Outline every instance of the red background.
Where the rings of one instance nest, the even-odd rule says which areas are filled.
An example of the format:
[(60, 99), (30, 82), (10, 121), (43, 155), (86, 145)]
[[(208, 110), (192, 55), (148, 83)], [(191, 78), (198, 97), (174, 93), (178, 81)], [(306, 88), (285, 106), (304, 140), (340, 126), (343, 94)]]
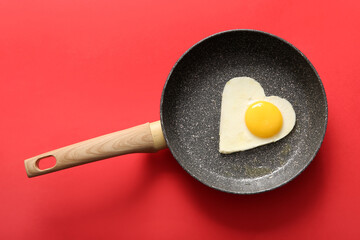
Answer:
[[(0, 1), (0, 170), (0, 239), (259, 239), (360, 239), (360, 233), (360, 183), (358, 147), (360, 113), (359, 108), (360, 5), (358, 1), (260, 0), (246, 1), (154, 1), (62, 0), (54, 1)], [(158, 120), (161, 90), (170, 70), (182, 53), (199, 40), (214, 33), (235, 28), (257, 29), (272, 33), (292, 43), (310, 59), (321, 77), (327, 94), (329, 107), (329, 121), (324, 143), (316, 158), (302, 174), (290, 183), (273, 191), (249, 196), (227, 194), (211, 189), (196, 181), (185, 172), (167, 150), (152, 154), (136, 154), (118, 157), (30, 179), (25, 174), (23, 159), (79, 141), (146, 122)]]

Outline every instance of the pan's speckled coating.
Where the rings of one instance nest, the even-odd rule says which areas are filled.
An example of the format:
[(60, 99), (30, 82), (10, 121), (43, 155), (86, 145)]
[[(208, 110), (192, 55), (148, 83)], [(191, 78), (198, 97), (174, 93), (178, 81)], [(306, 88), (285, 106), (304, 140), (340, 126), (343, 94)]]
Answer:
[[(182, 56), (171, 71), (164, 87), (161, 102), (161, 122), (167, 143), (173, 155), (186, 171), (204, 184), (222, 191), (245, 194), (262, 192), (278, 187), (294, 178), (310, 163), (319, 149), (325, 134), (327, 122), (327, 102), (325, 92), (320, 79), (314, 68), (302, 53), (290, 44), (279, 38), (270, 34), (253, 30), (232, 30), (213, 35), (197, 43)], [(266, 95), (275, 95), (286, 99), (292, 103), (297, 117), (295, 126), (291, 133), (280, 141), (250, 150), (226, 155), (220, 154), (218, 150), (219, 140), (219, 127), (222, 92), (226, 82), (232, 78), (243, 76), (252, 77), (260, 83), (265, 91)]]

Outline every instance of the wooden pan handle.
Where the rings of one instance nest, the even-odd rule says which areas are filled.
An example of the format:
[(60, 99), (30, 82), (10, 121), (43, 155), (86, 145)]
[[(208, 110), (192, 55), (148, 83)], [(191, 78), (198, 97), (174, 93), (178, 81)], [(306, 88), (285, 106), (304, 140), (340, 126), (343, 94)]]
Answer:
[[(133, 153), (155, 152), (167, 147), (162, 131), (160, 121), (155, 121), (157, 122), (148, 123), (120, 131), (101, 136), (81, 142), (61, 148), (45, 153), (39, 155), (25, 160), (25, 167), (28, 177), (32, 177), (49, 173), (79, 165), (116, 156)], [(38, 161), (49, 156), (55, 157), (56, 163), (54, 167), (42, 170), (38, 168)]]

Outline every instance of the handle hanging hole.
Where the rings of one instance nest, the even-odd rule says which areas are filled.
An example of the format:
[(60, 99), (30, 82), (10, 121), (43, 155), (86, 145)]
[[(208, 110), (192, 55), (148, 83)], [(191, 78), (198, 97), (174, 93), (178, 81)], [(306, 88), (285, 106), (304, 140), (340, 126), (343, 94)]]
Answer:
[(40, 169), (40, 170), (44, 170), (49, 169), (55, 166), (56, 164), (56, 158), (53, 156), (48, 156), (41, 158), (36, 161), (36, 167)]

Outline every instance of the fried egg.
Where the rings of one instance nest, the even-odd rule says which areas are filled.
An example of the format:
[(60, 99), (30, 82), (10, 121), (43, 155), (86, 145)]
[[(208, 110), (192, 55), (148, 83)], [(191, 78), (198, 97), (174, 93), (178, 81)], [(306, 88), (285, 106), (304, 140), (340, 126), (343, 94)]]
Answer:
[(295, 124), (296, 118), (295, 112), (290, 102), (283, 98), (276, 96), (270, 96), (266, 97), (263, 89), (259, 83), (250, 77), (239, 77), (229, 80), (225, 86), (222, 95), (220, 127), (220, 136), (219, 149), (220, 153), (227, 154), (239, 151), (243, 151), (274, 142), (283, 138), (291, 132)]

